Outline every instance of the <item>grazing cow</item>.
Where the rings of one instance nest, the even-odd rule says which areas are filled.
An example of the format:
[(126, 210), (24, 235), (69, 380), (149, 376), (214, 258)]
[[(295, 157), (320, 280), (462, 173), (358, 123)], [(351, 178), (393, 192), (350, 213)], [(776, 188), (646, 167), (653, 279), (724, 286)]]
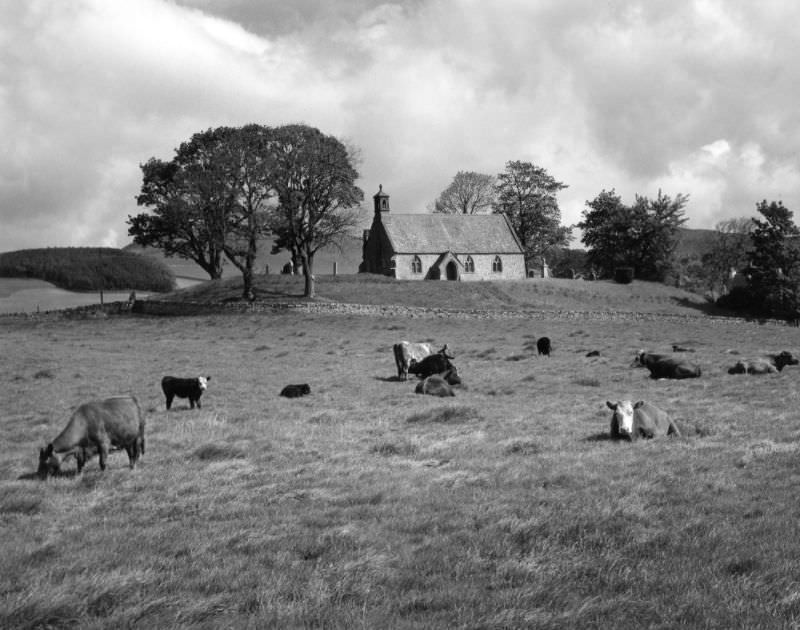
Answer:
[(549, 356), (551, 351), (551, 343), (549, 337), (540, 337), (536, 343), (537, 347), (538, 355), (542, 355)]
[(653, 379), (664, 378), (679, 379), (701, 377), (701, 369), (697, 366), (685, 360), (675, 358), (669, 355), (664, 355), (649, 353), (642, 350), (637, 355), (631, 366), (644, 367), (648, 368)]
[(295, 398), (310, 394), (310, 386), (305, 383), (301, 384), (290, 384), (286, 386), (281, 390), (280, 395), (281, 396), (289, 398)]
[(454, 367), (450, 361), (450, 357), (441, 351), (423, 358), (421, 361), (412, 360), (407, 371), (421, 378), (425, 378), (435, 374), (441, 375)]
[(643, 401), (639, 401), (633, 404), (628, 400), (614, 402), (606, 401), (607, 406), (614, 412), (610, 424), (610, 434), (613, 439), (628, 439), (632, 441), (640, 438), (651, 438), (669, 435), (680, 436), (680, 432), (676, 424), (669, 417), (667, 413), (654, 405)]
[(420, 394), (425, 394), (442, 397), (455, 396), (455, 394), (451, 386), (445, 378), (437, 374), (436, 374), (427, 377), (418, 383), (415, 389), (415, 393)]
[(77, 471), (81, 472), (86, 461), (95, 454), (99, 455), (100, 469), (105, 470), (107, 457), (110, 450), (124, 449), (128, 454), (130, 468), (134, 468), (137, 461), (145, 451), (145, 420), (136, 398), (132, 396), (120, 396), (103, 400), (83, 403), (73, 414), (64, 430), (50, 443), (44, 448), (40, 450), (37, 474), (42, 478), (59, 473), (62, 461), (70, 456), (75, 456), (77, 463)]
[(165, 376), (162, 380), (161, 385), (166, 398), (166, 409), (170, 410), (174, 397), (184, 398), (188, 398), (190, 403), (190, 408), (194, 410), (195, 404), (199, 410), (201, 407), (200, 398), (207, 387), (211, 377), (181, 378), (170, 376)]
[(420, 361), (435, 352), (431, 344), (422, 342), (420, 343), (412, 343), (405, 340), (393, 345), (393, 351), (398, 372), (398, 378), (401, 380), (407, 380), (411, 360)]

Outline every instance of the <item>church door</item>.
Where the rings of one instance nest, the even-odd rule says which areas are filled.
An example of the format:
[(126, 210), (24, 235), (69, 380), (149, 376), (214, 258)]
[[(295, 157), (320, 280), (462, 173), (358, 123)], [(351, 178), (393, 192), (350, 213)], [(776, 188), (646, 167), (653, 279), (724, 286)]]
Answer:
[(457, 266), (455, 262), (451, 260), (446, 266), (446, 276), (447, 280), (458, 280), (458, 271)]

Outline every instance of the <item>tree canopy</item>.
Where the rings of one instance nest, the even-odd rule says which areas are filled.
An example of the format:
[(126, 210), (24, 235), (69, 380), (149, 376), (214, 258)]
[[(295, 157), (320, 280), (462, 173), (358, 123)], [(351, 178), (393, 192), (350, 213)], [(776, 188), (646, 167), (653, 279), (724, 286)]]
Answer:
[(495, 198), (494, 188), (496, 179), (490, 175), (469, 171), (458, 171), (451, 183), (439, 196), (433, 204), (433, 212), (448, 214), (475, 214), (491, 211)]
[(509, 161), (506, 165), (506, 170), (498, 175), (495, 188), (496, 198), (493, 208), (494, 213), (506, 214), (523, 246), (526, 261), (541, 257), (547, 249), (554, 246), (563, 247), (568, 244), (571, 232), (571, 228), (560, 225), (561, 215), (556, 196), (559, 191), (568, 187), (551, 176), (544, 168), (522, 161)]
[(335, 242), (355, 225), (355, 208), (363, 198), (363, 192), (353, 184), (359, 175), (351, 163), (349, 150), (337, 139), (305, 125), (290, 125), (273, 128), (252, 124), (239, 128), (220, 127), (196, 134), (177, 149), (175, 156), (169, 163), (152, 158), (142, 166), (144, 184), (136, 202), (152, 209), (152, 214), (144, 213), (128, 219), (129, 233), (137, 244), (159, 247), (168, 255), (177, 255), (194, 261), (213, 278), (220, 278), (223, 255), (242, 272), (244, 297), (252, 296), (253, 271), (259, 240), (271, 233), (278, 249), (286, 248), (302, 258), (308, 296), (313, 295), (313, 256), (319, 248)]
[(618, 267), (632, 267), (636, 278), (662, 281), (672, 266), (672, 254), (677, 243), (677, 230), (686, 220), (683, 209), (688, 201), (688, 195), (679, 194), (673, 199), (659, 190), (657, 198), (653, 200), (637, 195), (633, 205), (627, 207), (613, 189), (609, 191), (602, 191), (594, 200), (585, 202), (588, 209), (583, 212), (583, 221), (577, 225), (583, 230), (582, 242), (587, 246), (589, 265), (605, 276), (612, 276)]

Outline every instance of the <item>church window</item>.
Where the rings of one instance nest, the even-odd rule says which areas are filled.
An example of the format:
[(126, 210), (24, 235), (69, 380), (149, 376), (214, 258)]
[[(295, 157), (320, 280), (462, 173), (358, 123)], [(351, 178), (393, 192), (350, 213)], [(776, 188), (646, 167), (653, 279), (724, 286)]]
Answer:
[(495, 257), (492, 264), (492, 271), (496, 273), (502, 273), (503, 269), (502, 262), (501, 258), (499, 256), (495, 256)]
[(467, 256), (465, 260), (464, 267), (465, 273), (474, 273), (475, 269), (474, 261), (473, 260), (471, 256)]
[(420, 257), (415, 255), (412, 260), (411, 267), (412, 273), (422, 273), (422, 263)]

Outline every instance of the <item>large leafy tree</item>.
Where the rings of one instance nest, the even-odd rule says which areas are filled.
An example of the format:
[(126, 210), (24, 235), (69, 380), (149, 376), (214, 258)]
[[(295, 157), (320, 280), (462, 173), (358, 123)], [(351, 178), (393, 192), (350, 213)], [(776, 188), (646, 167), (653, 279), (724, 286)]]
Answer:
[(621, 198), (613, 190), (603, 191), (593, 200), (586, 202), (587, 208), (583, 213), (584, 219), (578, 226), (583, 232), (582, 242), (587, 246), (589, 264), (606, 276), (612, 275), (616, 267), (632, 267), (636, 278), (652, 280), (663, 280), (672, 267), (672, 257), (677, 241), (677, 230), (686, 220), (683, 209), (688, 201), (688, 195), (678, 194), (674, 199), (659, 192), (655, 201), (638, 195), (632, 207), (623, 204)]
[(329, 245), (336, 245), (358, 225), (358, 209), (363, 199), (363, 191), (354, 184), (359, 176), (347, 147), (339, 140), (312, 127), (297, 124), (279, 127), (274, 130), (269, 143), (270, 148), (273, 188), (277, 196), (278, 206), (270, 218), (269, 225), (275, 239), (275, 249), (288, 249), (302, 264), (305, 281), (304, 295), (309, 298), (315, 296), (314, 259), (317, 250)]
[(137, 198), (138, 205), (150, 208), (152, 212), (128, 217), (129, 233), (139, 245), (161, 248), (167, 256), (177, 256), (196, 262), (213, 280), (221, 277), (225, 242), (229, 225), (229, 215), (234, 209), (231, 199), (231, 185), (227, 171), (221, 166), (217, 157), (220, 150), (230, 139), (235, 130), (228, 128), (219, 128), (194, 134), (190, 140), (181, 144), (172, 160), (164, 161), (154, 158), (141, 165), (143, 180), (141, 191)]
[(439, 196), (433, 204), (433, 212), (448, 214), (473, 214), (491, 211), (495, 198), (495, 178), (490, 175), (473, 172), (458, 171), (451, 183)]
[(752, 241), (750, 235), (755, 226), (752, 217), (737, 217), (717, 222), (710, 250), (703, 258), (703, 269), (709, 290), (723, 292), (728, 286), (732, 270), (738, 270), (748, 264)]
[(751, 287), (756, 301), (770, 313), (783, 316), (788, 315), (796, 316), (800, 302), (800, 232), (793, 221), (793, 213), (780, 202), (769, 202), (765, 200), (757, 204), (756, 209), (764, 219), (753, 219), (754, 228), (751, 234), (752, 246), (750, 262), (753, 269)]
[(565, 247), (570, 239), (571, 228), (560, 225), (561, 216), (556, 196), (559, 191), (568, 187), (554, 178), (543, 168), (524, 161), (509, 161), (504, 172), (498, 175), (495, 188), (496, 198), (493, 208), (494, 213), (504, 213), (510, 221), (524, 248), (525, 256), (528, 261), (542, 256), (547, 249), (554, 246)]

